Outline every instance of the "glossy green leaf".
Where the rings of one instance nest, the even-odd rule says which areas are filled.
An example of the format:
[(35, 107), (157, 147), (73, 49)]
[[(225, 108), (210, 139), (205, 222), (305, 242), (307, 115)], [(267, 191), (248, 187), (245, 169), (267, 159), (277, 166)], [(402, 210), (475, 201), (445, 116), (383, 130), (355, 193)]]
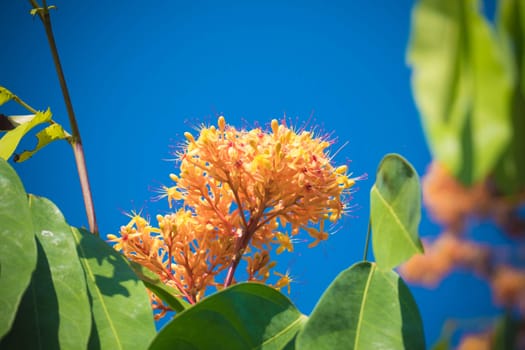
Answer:
[(0, 140), (0, 158), (7, 160), (14, 152), (20, 141), (24, 136), (28, 132), (34, 127), (40, 124), (47, 122), (51, 120), (52, 115), (49, 109), (44, 112), (40, 112), (36, 113), (34, 118), (32, 118), (28, 123), (21, 124), (14, 129), (7, 132)]
[(11, 100), (13, 95), (10, 91), (5, 88), (1, 86), (0, 87), (0, 105), (2, 105), (7, 102)]
[(143, 284), (131, 269), (124, 258), (101, 239), (82, 229), (71, 228), (77, 244), (77, 248), (83, 267), (91, 300), (93, 319), (92, 331), (88, 349), (145, 349), (156, 334), (154, 326), (153, 315), (147, 293)]
[(223, 349), (227, 350), (262, 349), (282, 349), (291, 344), (306, 319), (285, 296), (274, 289), (265, 285), (256, 283), (242, 283), (226, 289), (206, 298), (188, 309), (176, 315), (173, 320), (161, 330), (150, 346), (150, 350), (171, 349)]
[(419, 178), (412, 165), (401, 156), (394, 154), (389, 154), (384, 157), (377, 170), (376, 181), (371, 190), (371, 205), (372, 239), (374, 254), (379, 268), (390, 269), (397, 266), (415, 254), (423, 252), (423, 247), (418, 235), (418, 228), (421, 216), (421, 198)]
[(27, 151), (22, 152), (20, 155), (16, 155), (14, 159), (17, 162), (22, 162), (28, 159), (34, 155), (38, 151), (53, 141), (65, 139), (69, 138), (71, 135), (64, 130), (60, 124), (53, 124), (38, 132), (36, 135), (38, 142), (36, 146), (33, 150)]
[(413, 10), (412, 32), (408, 56), (409, 62), (413, 68), (412, 86), (427, 138), (434, 157), (448, 168), (459, 180), (468, 185), (485, 178), (494, 168), (510, 140), (511, 127), (509, 117), (512, 82), (511, 75), (502, 50), (489, 25), (480, 12), (478, 0), (420, 0)]
[(176, 312), (180, 312), (190, 307), (190, 304), (185, 301), (179, 296), (182, 294), (175, 289), (165, 284), (160, 280), (159, 276), (147, 268), (135, 262), (130, 261), (130, 265), (133, 270), (146, 286), (148, 288), (153, 292), (170, 307)]
[(34, 231), (27, 196), (22, 184), (16, 173), (6, 161), (0, 158), (0, 289), (0, 339), (8, 332), (15, 318), (17, 308), (24, 293), (29, 284), (37, 262), (37, 250), (34, 235)]
[(525, 61), (525, 0), (508, 0), (499, 2), (498, 17), (497, 21), (501, 39), (504, 45), (507, 61), (513, 72), (513, 85), (514, 89), (511, 106), (511, 138), (510, 143), (500, 161), (498, 165), (494, 176), (499, 189), (506, 194), (514, 194), (525, 189), (525, 163), (522, 158), (525, 153)]
[[(33, 224), (39, 247), (38, 262), (31, 284), (26, 293), (12, 329), (5, 341), (6, 348), (32, 349), (77, 349), (86, 348), (91, 328), (91, 313), (87, 290), (82, 268), (76, 250), (76, 245), (69, 226), (66, 222), (62, 214), (54, 204), (45, 198), (30, 196), (29, 201)], [(40, 335), (28, 337), (28, 334)]]
[(373, 263), (361, 262), (344, 271), (336, 278), (325, 292), (314, 309), (310, 317), (298, 335), (296, 342), (296, 349), (300, 350), (363, 349), (385, 350), (406, 349), (425, 349), (425, 340), (421, 317), (416, 304), (408, 288), (402, 280), (395, 272), (380, 270)]

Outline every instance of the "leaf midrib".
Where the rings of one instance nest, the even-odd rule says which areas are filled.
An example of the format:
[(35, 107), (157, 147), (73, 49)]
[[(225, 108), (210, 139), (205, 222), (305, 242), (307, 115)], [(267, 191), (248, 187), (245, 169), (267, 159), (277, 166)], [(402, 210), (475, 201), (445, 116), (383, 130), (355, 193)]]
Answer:
[(300, 314), (297, 319), (290, 323), (289, 325), (273, 336), (261, 343), (261, 346), (265, 345), (270, 343), (276, 339), (280, 336), (286, 333), (293, 328), (299, 323), (300, 323), (308, 317), (304, 316), (306, 315)]
[(368, 278), (364, 288), (362, 302), (361, 302), (356, 331), (356, 335), (354, 343), (354, 349), (358, 349), (357, 344), (358, 346), (360, 336), (361, 328), (363, 321), (363, 317), (366, 301), (368, 295), (368, 291), (371, 281), (373, 273), (375, 269), (375, 265), (371, 263), (371, 269), (370, 269)]
[(405, 238), (416, 251), (420, 250), (413, 241), (409, 232), (408, 231), (399, 219), (397, 215), (395, 213), (392, 207), (384, 198), (381, 193), (375, 185), (372, 189), (376, 194), (377, 192), (378, 197), (386, 208), (388, 209), (388, 211), (395, 221), (401, 228)]

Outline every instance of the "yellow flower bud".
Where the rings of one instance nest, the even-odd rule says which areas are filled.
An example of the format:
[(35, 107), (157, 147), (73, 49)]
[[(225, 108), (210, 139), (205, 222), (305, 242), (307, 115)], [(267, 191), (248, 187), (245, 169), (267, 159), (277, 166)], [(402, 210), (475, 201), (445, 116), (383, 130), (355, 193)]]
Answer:
[(271, 127), (274, 134), (277, 134), (278, 132), (279, 123), (278, 122), (276, 119), (273, 119), (271, 122)]
[(189, 142), (194, 143), (195, 143), (195, 140), (192, 134), (188, 132), (185, 132), (184, 135)]
[(347, 169), (347, 166), (345, 165), (343, 165), (336, 168), (335, 172), (338, 174), (342, 174), (346, 173)]
[(218, 123), (219, 129), (221, 132), (224, 132), (226, 123), (225, 120), (226, 119), (222, 116), (221, 115), (218, 119)]

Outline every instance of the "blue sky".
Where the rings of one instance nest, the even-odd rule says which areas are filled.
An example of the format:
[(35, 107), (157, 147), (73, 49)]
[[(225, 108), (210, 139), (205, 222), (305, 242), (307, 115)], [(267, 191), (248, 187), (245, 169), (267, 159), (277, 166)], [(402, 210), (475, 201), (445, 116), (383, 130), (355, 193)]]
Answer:
[[(288, 269), (298, 282), (292, 286), (291, 298), (303, 313), (309, 313), (324, 290), (339, 272), (362, 258), (368, 219), (369, 195), (377, 165), (386, 153), (397, 152), (407, 158), (422, 176), (430, 159), (410, 87), (410, 70), (405, 61), (412, 1), (232, 1), (155, 1), (97, 2), (89, 0), (80, 2), (57, 1), (58, 10), (52, 13), (55, 34), (83, 139), (99, 225), (102, 233), (116, 233), (127, 218), (122, 213), (140, 209), (152, 215), (168, 210), (166, 203), (154, 203), (152, 188), (169, 183), (168, 173), (175, 171), (170, 151), (183, 140), (183, 133), (202, 123), (215, 123), (218, 115), (224, 115), (228, 123), (249, 128), (257, 122), (264, 125), (285, 115), (298, 126), (307, 121), (337, 138), (337, 146), (349, 142), (337, 155), (336, 163), (347, 163), (355, 175), (368, 174), (368, 179), (358, 183), (353, 212), (340, 223), (338, 232), (316, 249), (306, 249), (307, 243), (299, 244), (294, 255), (279, 258), (280, 272)], [(29, 15), (29, 1), (4, 2), (0, 16), (0, 27), (4, 51), (0, 57), (0, 83), (37, 109), (51, 107), (56, 121), (68, 126), (67, 116), (42, 25)], [(72, 152), (66, 142), (52, 144), (29, 161), (15, 166), (29, 192), (48, 197), (58, 204), (72, 225), (87, 225)], [(488, 286), (472, 276), (458, 272), (433, 291), (411, 286), (423, 317), (428, 345), (436, 341), (444, 320), (494, 315)], [(422, 236), (434, 236), (440, 230), (424, 216), (420, 231)], [(17, 105), (2, 105), (2, 113), (25, 114)]]

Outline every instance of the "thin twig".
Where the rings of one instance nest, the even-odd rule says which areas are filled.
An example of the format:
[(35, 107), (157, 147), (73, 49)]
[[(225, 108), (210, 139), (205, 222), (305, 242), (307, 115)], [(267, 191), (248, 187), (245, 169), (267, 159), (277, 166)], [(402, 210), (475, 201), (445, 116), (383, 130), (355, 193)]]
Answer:
[(72, 146), (74, 154), (84, 202), (89, 228), (92, 233), (98, 236), (98, 229), (93, 201), (89, 181), (84, 152), (78, 126), (73, 107), (60, 60), (53, 33), (49, 11), (45, 0), (43, 2), (43, 7), (40, 7), (36, 0), (29, 0), (34, 9), (38, 9), (37, 13), (44, 26), (61, 88), (69, 119), (72, 135), (69, 141)]
[(363, 258), (363, 261), (367, 261), (368, 252), (370, 236), (371, 236), (371, 219), (369, 219), (367, 231), (365, 246)]

